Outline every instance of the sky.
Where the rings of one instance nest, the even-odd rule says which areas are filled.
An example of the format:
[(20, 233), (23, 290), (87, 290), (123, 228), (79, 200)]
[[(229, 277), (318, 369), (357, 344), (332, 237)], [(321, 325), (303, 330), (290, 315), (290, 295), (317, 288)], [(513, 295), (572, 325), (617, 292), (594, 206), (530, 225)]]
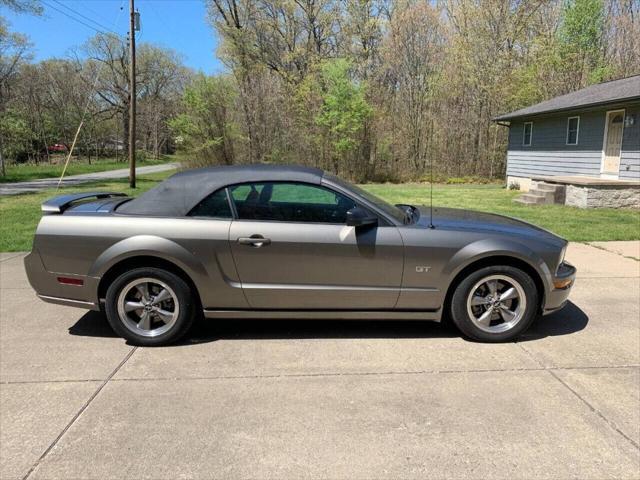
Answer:
[[(90, 25), (102, 30), (110, 30), (126, 36), (129, 20), (129, 0), (42, 0), (44, 11), (42, 16), (15, 13), (4, 7), (0, 7), (0, 14), (10, 22), (10, 30), (27, 35), (33, 45), (34, 61), (55, 57), (67, 57), (72, 49), (81, 45), (89, 38), (97, 33)], [(216, 41), (213, 29), (206, 21), (206, 8), (203, 0), (136, 0), (135, 4), (141, 15), (141, 31), (136, 33), (137, 44), (147, 42), (166, 47), (172, 48), (182, 54), (186, 65), (209, 74), (224, 71), (224, 65), (215, 57)]]

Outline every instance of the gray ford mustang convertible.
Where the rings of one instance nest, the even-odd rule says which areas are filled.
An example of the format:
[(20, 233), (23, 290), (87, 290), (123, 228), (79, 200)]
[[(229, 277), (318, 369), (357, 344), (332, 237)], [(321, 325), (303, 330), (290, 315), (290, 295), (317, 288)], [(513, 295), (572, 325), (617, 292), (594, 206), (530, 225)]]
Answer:
[(42, 204), (43, 215), (36, 232), (32, 252), (24, 259), (29, 280), (41, 299), (53, 303), (103, 311), (116, 333), (138, 345), (159, 345), (173, 342), (186, 334), (195, 317), (218, 318), (290, 318), (439, 320), (449, 316), (464, 335), (477, 340), (493, 342), (510, 340), (523, 332), (537, 316), (563, 307), (575, 277), (575, 268), (563, 260), (567, 242), (554, 234), (518, 220), (490, 214), (451, 209), (394, 205), (319, 169), (288, 166), (253, 165), (209, 168), (180, 172), (134, 200), (118, 193), (85, 193), (56, 197)]

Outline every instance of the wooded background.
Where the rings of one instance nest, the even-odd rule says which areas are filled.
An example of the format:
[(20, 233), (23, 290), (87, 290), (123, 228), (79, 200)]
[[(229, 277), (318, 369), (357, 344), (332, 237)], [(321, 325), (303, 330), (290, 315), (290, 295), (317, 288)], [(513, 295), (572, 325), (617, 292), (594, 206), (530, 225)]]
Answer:
[[(209, 76), (186, 69), (178, 53), (149, 44), (138, 45), (138, 149), (151, 155), (182, 150), (189, 166), (262, 162), (307, 164), (320, 167), (356, 181), (399, 181), (423, 178), (432, 160), (438, 176), (504, 177), (507, 129), (492, 122), (491, 117), (595, 83), (640, 73), (640, 0), (444, 0), (440, 1), (292, 0), (207, 0), (208, 20), (220, 39), (219, 56), (227, 67), (227, 73)], [(47, 161), (47, 146), (58, 143), (70, 145), (85, 107), (88, 111), (78, 143), (78, 153), (85, 157), (123, 154), (127, 149), (128, 62), (126, 38), (111, 34), (97, 34), (68, 58), (31, 62), (29, 39), (0, 18), (0, 148), (6, 162)], [(41, 13), (36, 0), (0, 0), (6, 5), (29, 14)]]

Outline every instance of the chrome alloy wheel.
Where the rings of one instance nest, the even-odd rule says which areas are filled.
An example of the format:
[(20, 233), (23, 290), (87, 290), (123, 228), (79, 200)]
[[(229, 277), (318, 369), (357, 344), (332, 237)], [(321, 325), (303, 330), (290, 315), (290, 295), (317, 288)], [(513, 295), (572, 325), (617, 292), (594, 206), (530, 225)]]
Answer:
[(178, 318), (180, 306), (175, 293), (166, 283), (154, 278), (138, 278), (127, 284), (121, 291), (118, 297), (117, 306), (119, 316), (126, 328), (135, 333), (147, 337), (155, 337), (163, 334), (170, 330)]
[(526, 309), (526, 297), (523, 287), (514, 278), (503, 275), (491, 275), (482, 279), (473, 286), (467, 299), (467, 309), (470, 319), (480, 330), (490, 333), (500, 333), (512, 329), (524, 316)]

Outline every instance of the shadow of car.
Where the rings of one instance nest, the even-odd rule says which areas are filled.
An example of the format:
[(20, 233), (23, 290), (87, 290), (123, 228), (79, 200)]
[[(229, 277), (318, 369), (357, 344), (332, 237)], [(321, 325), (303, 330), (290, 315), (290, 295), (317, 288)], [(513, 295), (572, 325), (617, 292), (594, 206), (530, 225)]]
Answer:
[[(188, 336), (175, 346), (205, 343), (221, 340), (307, 339), (426, 338), (450, 338), (459, 337), (459, 333), (450, 324), (425, 321), (380, 321), (300, 320), (271, 320), (267, 322), (259, 320), (203, 320), (196, 323)], [(552, 314), (538, 318), (529, 331), (519, 337), (517, 341), (523, 342), (536, 340), (551, 336), (559, 336), (571, 334), (584, 329), (588, 323), (588, 316), (576, 305), (569, 301), (564, 309)], [(88, 311), (68, 330), (71, 335), (95, 337), (117, 337), (108, 324), (104, 316), (100, 312)]]

